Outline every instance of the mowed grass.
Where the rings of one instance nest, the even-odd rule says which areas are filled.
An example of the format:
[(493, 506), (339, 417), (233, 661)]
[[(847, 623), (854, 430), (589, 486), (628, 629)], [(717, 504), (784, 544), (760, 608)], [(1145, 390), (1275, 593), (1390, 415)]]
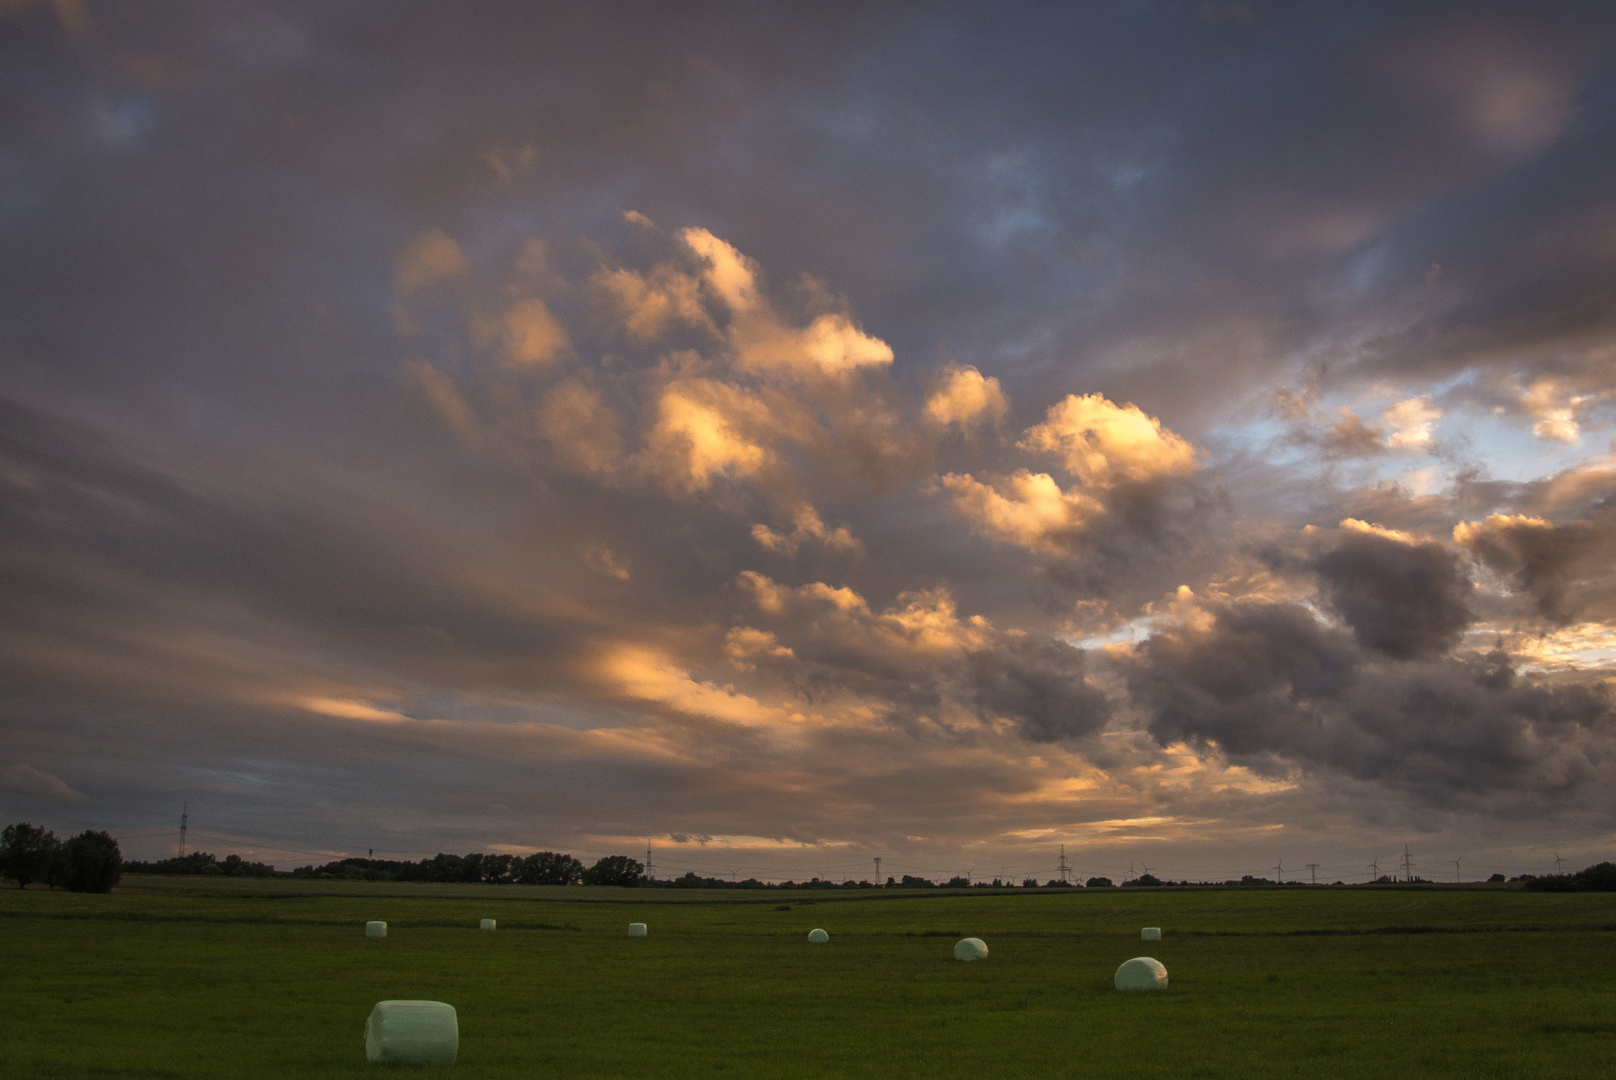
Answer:
[[(458, 1008), (462, 1037), (457, 1075), (469, 1077), (1250, 1077), (1616, 1077), (1616, 896), (1476, 890), (1169, 890), (864, 897), (722, 893), (674, 904), (607, 890), (570, 890), (562, 899), (516, 898), (498, 886), (459, 896), (419, 896), (383, 884), (362, 895), (174, 895), (157, 891), (88, 896), (0, 890), (0, 1072), (9, 1077), (350, 1077), (394, 1074), (364, 1062), (361, 1030), (372, 1004), (386, 998), (443, 999)], [(1169, 967), (1172, 987), (1155, 995), (1121, 995), (1110, 987), (1115, 966), (1134, 955), (1153, 955)], [(951, 960), (953, 941), (966, 933), (987, 939), (992, 957), (974, 965)], [(391, 923), (387, 940), (364, 939), (362, 922), (379, 917)], [(1139, 942), (1142, 925), (1162, 925), (1165, 941)], [(627, 938), (628, 921), (648, 922), (649, 938)], [(814, 926), (831, 932), (826, 946), (804, 940)], [(475, 928), (484, 916), (500, 920), (493, 934)]]

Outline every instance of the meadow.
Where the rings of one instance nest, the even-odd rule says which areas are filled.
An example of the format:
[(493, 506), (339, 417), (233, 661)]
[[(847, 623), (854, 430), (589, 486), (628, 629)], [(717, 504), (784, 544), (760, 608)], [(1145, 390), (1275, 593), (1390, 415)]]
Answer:
[[(443, 999), (460, 1012), (460, 1061), (449, 1074), (473, 1078), (780, 1077), (1417, 1077), (1586, 1078), (1616, 1075), (1616, 894), (1537, 894), (1508, 889), (1419, 888), (1016, 890), (1007, 894), (699, 892), (486, 886), (132, 880), (109, 896), (0, 889), (0, 1069), (12, 1077), (372, 1077), (394, 1073), (365, 1063), (360, 1032), (372, 1004), (386, 998)], [(1110, 983), (1118, 963), (1148, 954), (1168, 965), (1171, 988), (1153, 995), (1120, 995)], [(986, 939), (991, 958), (969, 965), (952, 960), (953, 941), (968, 934)], [(363, 937), (367, 919), (389, 921), (386, 940)], [(1163, 926), (1163, 942), (1140, 942), (1144, 925)], [(649, 938), (626, 937), (629, 921), (649, 923)], [(813, 927), (829, 930), (829, 945), (805, 942)], [(478, 931), (479, 918), (497, 918), (498, 931)]]

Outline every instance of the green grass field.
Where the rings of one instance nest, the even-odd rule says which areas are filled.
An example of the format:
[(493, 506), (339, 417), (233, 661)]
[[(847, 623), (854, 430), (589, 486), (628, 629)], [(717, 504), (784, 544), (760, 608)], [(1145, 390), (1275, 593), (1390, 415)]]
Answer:
[[(1616, 1077), (1616, 895), (1445, 889), (1102, 890), (975, 895), (683, 893), (480, 886), (298, 885), (132, 879), (111, 897), (0, 889), (0, 1072), (9, 1077), (336, 1077), (393, 1075), (364, 1061), (361, 1027), (373, 1003), (384, 998), (437, 998), (457, 1007), (462, 1033), (456, 1074), (468, 1077), (1270, 1077)], [(1172, 987), (1153, 995), (1119, 995), (1110, 985), (1117, 964), (1147, 954), (1167, 964)], [(993, 955), (977, 965), (951, 960), (956, 937), (984, 937)], [(364, 920), (388, 920), (387, 940), (364, 939)], [(1140, 943), (1143, 925), (1162, 925), (1166, 941)], [(627, 938), (629, 921), (648, 922), (649, 938)], [(827, 946), (805, 942), (814, 926), (831, 932)], [(493, 934), (475, 928), (482, 917), (500, 920)]]

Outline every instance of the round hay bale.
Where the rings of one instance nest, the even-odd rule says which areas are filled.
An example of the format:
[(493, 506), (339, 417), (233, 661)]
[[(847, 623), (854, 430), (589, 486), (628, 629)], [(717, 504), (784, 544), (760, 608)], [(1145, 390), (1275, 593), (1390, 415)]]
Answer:
[(985, 959), (989, 954), (988, 947), (982, 939), (974, 937), (966, 937), (957, 942), (954, 948), (954, 958), (959, 961), (970, 962)]
[(1114, 982), (1117, 990), (1142, 992), (1163, 989), (1168, 986), (1168, 972), (1164, 965), (1150, 957), (1137, 957), (1124, 962), (1116, 971)]
[(446, 1003), (423, 1000), (384, 1000), (375, 1005), (365, 1025), (366, 1059), (372, 1063), (443, 1066), (455, 1064), (458, 1047), (458, 1026), (456, 1010)]
[(1162, 933), (1160, 927), (1144, 927), (1141, 932), (1141, 940), (1148, 941), (1160, 941), (1162, 938)]
[(640, 922), (629, 923), (628, 932), (628, 936), (637, 937), (642, 937), (647, 936), (647, 924)]
[(365, 933), (367, 938), (385, 938), (387, 935), (387, 923), (384, 921), (367, 921), (365, 928)]
[(480, 929), (486, 931), (492, 931), (496, 929), (496, 920), (492, 919), (480, 919)]
[(829, 939), (829, 935), (824, 929), (815, 929), (810, 931), (807, 937), (809, 942), (814, 943), (826, 943)]

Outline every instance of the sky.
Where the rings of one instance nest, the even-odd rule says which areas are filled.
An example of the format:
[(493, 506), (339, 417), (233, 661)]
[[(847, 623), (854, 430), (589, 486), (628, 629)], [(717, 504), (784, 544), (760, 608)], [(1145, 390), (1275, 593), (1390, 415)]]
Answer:
[(1080, 876), (1368, 878), (1402, 863), (1433, 879), (1578, 868), (1616, 853), (1616, 8), (1604, 3), (677, 4), (0, 1), (0, 816), (68, 832), (108, 828), (134, 859), (173, 854), (186, 807), (192, 847), (292, 866), (351, 855), (564, 851), (586, 859), (651, 851), (657, 874), (853, 879), (881, 876), (1054, 878), (1061, 849)]

